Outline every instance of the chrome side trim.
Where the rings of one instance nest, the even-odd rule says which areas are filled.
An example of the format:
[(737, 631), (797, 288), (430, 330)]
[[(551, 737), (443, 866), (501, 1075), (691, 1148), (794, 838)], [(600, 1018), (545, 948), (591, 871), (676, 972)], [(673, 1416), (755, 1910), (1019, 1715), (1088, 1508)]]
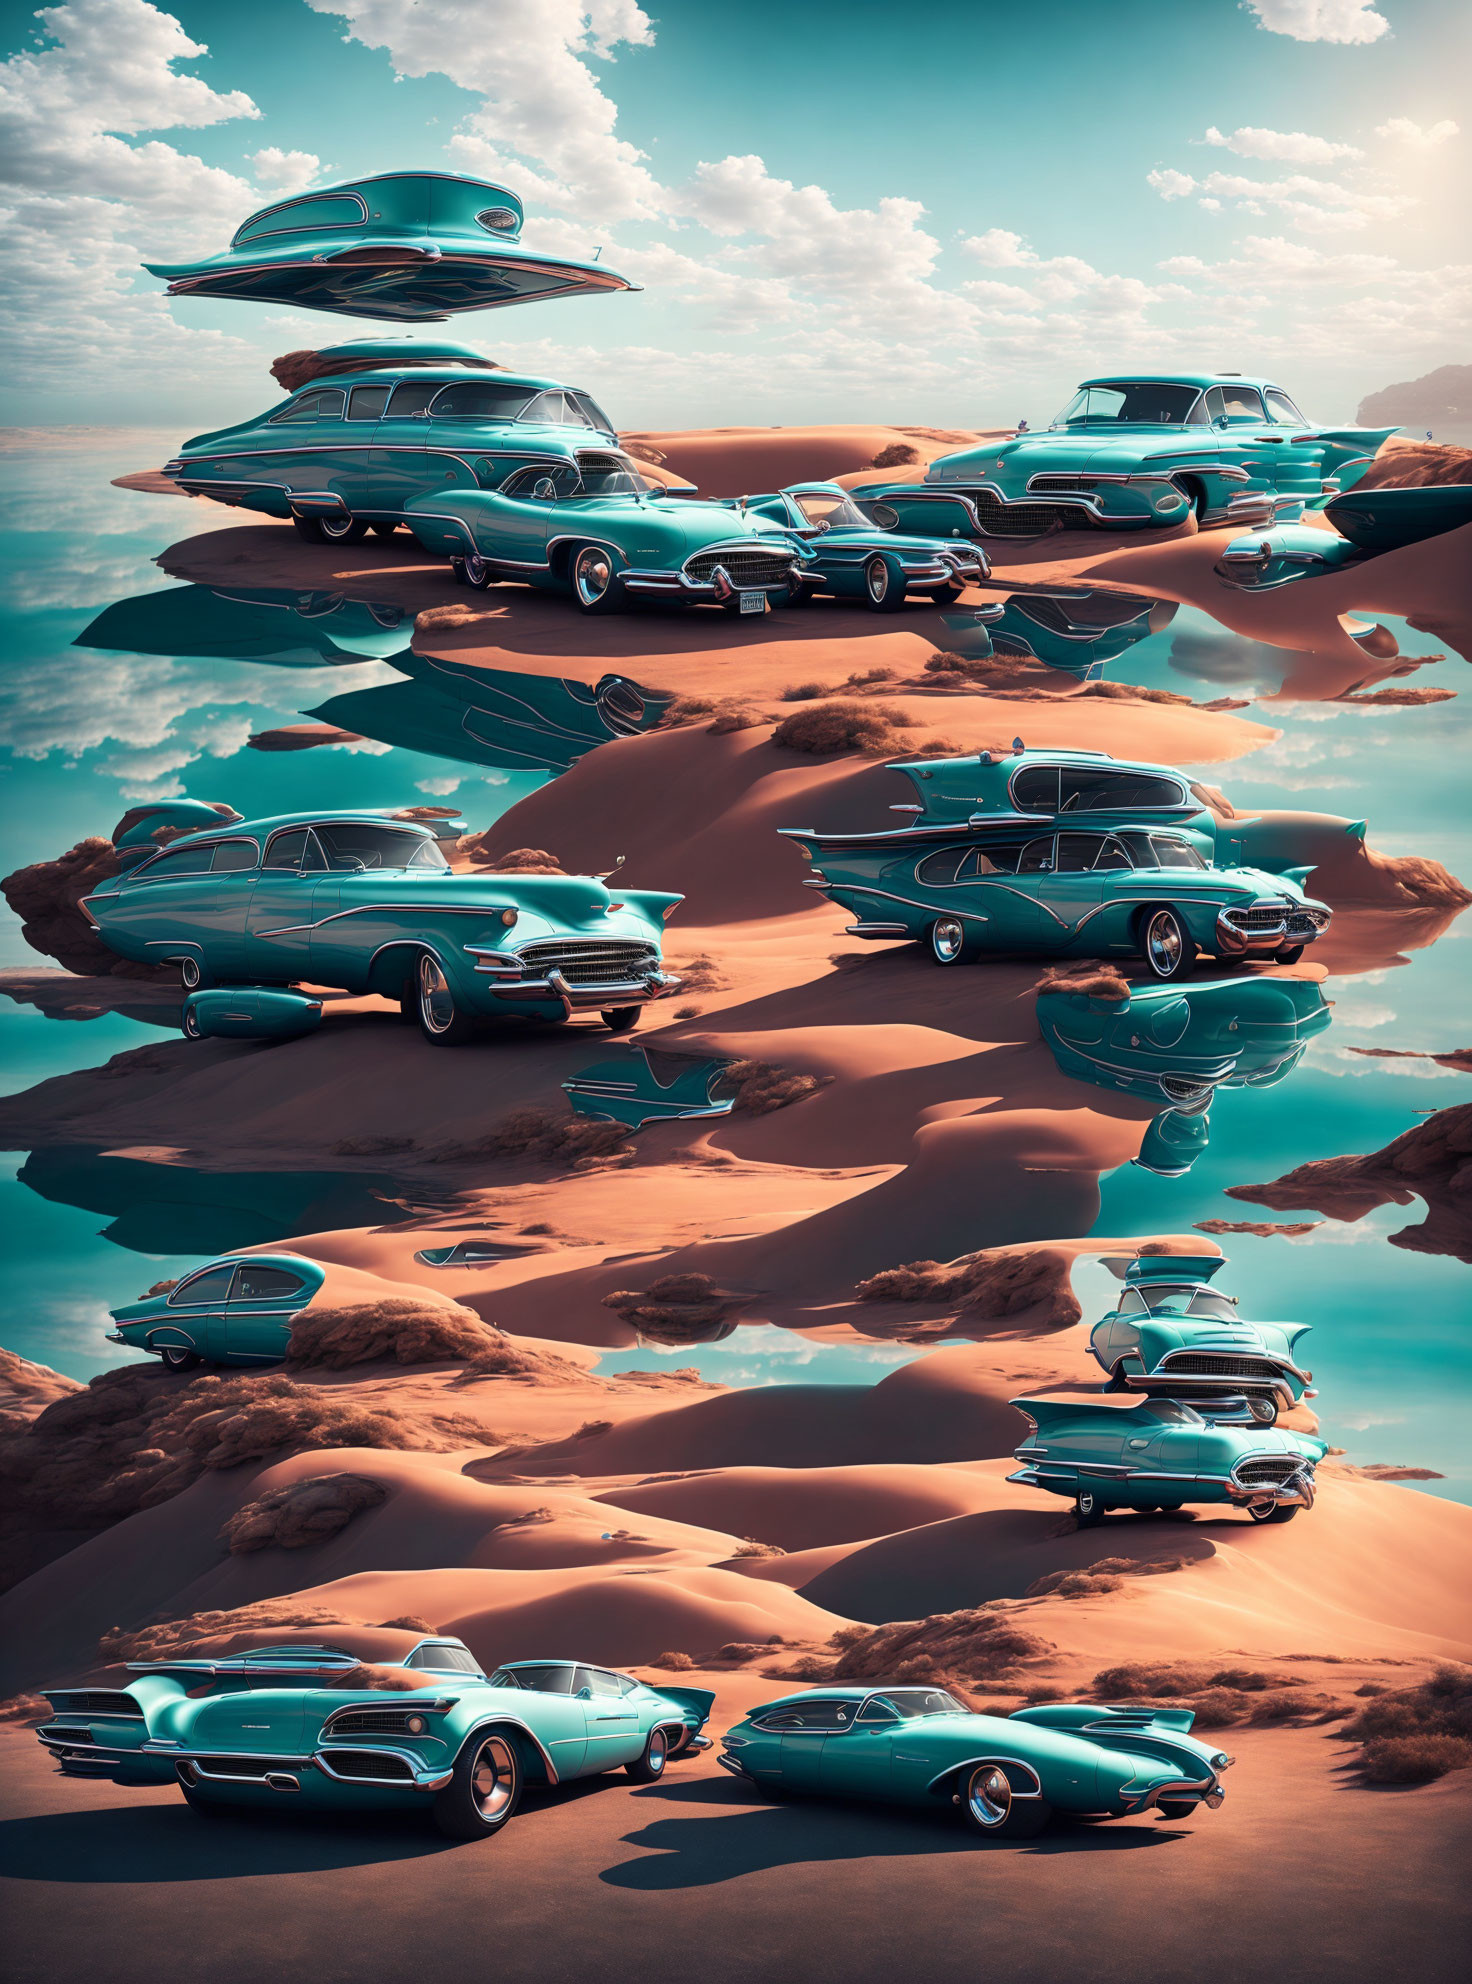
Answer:
[[(454, 1767), (428, 1766), (423, 1757), (408, 1751), (368, 1742), (351, 1744), (344, 1742), (335, 1750), (320, 1747), (311, 1758), (312, 1764), (334, 1782), (356, 1784), (411, 1791), (437, 1791), (449, 1783)], [(412, 1772), (412, 1778), (394, 1777), (373, 1778), (340, 1773), (331, 1767), (334, 1754), (375, 1754), (393, 1757), (405, 1763)], [(210, 1773), (200, 1772), (201, 1777), (209, 1777)]]
[(992, 1753), (979, 1755), (949, 1765), (930, 1780), (926, 1787), (927, 1791), (933, 1793), (948, 1779), (960, 1772), (970, 1770), (983, 1765), (1000, 1765), (1024, 1771), (1031, 1782), (1032, 1790), (1013, 1790), (1013, 1797), (1019, 1800), (1040, 1798), (1042, 1794), (1041, 1781), (1037, 1770), (1025, 1760), (1011, 1755)]
[(560, 1782), (559, 1774), (547, 1748), (528, 1725), (518, 1718), (503, 1713), (488, 1717), (483, 1721), (475, 1724), (467, 1733), (457, 1753), (457, 1761), (467, 1745), (480, 1735), (491, 1729), (506, 1727), (514, 1728), (527, 1736), (536, 1749), (546, 1769), (549, 1784), (554, 1786)]

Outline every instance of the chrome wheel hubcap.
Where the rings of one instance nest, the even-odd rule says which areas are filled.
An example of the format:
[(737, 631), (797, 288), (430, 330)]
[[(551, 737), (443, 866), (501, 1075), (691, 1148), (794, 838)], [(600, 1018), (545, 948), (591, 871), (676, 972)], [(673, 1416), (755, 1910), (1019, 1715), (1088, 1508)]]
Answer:
[(192, 958), (185, 958), (181, 963), (181, 979), (185, 988), (189, 990), (195, 989), (200, 985), (201, 971), (198, 962)]
[(889, 588), (889, 575), (888, 568), (882, 560), (873, 560), (866, 571), (866, 581), (870, 595), (876, 602), (883, 600)]
[(346, 536), (352, 527), (352, 518), (323, 518), (321, 522), (322, 533), (329, 539), (337, 540)]
[(662, 1772), (666, 1761), (667, 1751), (667, 1740), (662, 1732), (655, 1732), (650, 1740), (648, 1759), (649, 1768), (657, 1774)]
[(600, 552), (585, 552), (579, 558), (576, 571), (576, 583), (579, 596), (587, 603), (596, 603), (607, 593), (612, 577), (612, 566), (607, 554)]
[(972, 1815), (978, 1824), (990, 1830), (1004, 1823), (1010, 1809), (1012, 1795), (1009, 1782), (1001, 1768), (983, 1766), (973, 1774), (968, 1789), (968, 1802)]
[(963, 931), (961, 923), (954, 919), (945, 919), (937, 922), (934, 928), (932, 940), (936, 956), (945, 962), (951, 962), (959, 955), (963, 942)]
[(1180, 928), (1174, 915), (1169, 912), (1160, 912), (1151, 919), (1147, 941), (1150, 960), (1157, 970), (1167, 974), (1174, 971), (1180, 962), (1182, 943)]
[(490, 1738), (481, 1746), (471, 1771), (471, 1794), (477, 1810), (484, 1821), (493, 1822), (503, 1816), (511, 1801), (515, 1787), (515, 1761), (505, 1740), (500, 1738)]
[(464, 559), (464, 567), (467, 580), (473, 587), (482, 588), (487, 583), (488, 573), (485, 561), (477, 555), (471, 554)]
[(428, 955), (421, 958), (419, 969), (419, 996), (420, 1010), (427, 1030), (438, 1034), (445, 1032), (452, 1023), (455, 1016), (453, 997), (445, 977), (437, 961)]

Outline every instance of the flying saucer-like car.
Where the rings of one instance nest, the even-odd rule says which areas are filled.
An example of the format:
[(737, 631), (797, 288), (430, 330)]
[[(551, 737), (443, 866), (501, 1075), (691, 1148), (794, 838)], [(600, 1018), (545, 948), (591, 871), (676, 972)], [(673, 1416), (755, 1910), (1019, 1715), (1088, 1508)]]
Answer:
[(148, 272), (168, 282), (168, 295), (243, 300), (365, 318), (418, 322), (441, 322), (453, 314), (576, 295), (636, 290), (638, 286), (598, 262), (540, 253), (519, 245), (524, 210), (518, 197), (501, 186), (468, 177), (420, 171), (378, 175), (284, 199), (248, 217), (223, 252), (193, 262), (145, 264)]

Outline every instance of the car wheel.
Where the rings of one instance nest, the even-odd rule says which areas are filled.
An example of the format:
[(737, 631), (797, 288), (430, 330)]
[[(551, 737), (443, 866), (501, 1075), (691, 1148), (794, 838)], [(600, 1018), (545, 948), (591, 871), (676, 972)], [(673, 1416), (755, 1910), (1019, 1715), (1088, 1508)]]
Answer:
[(1165, 1819), (1172, 1820), (1180, 1820), (1190, 1818), (1197, 1810), (1196, 1801), (1160, 1800), (1156, 1808)]
[(347, 516), (322, 517), (318, 520), (322, 539), (328, 543), (358, 544), (367, 536), (369, 527), (366, 522)]
[(165, 1367), (171, 1371), (181, 1373), (197, 1368), (202, 1362), (201, 1357), (195, 1352), (180, 1346), (164, 1346), (160, 1352), (161, 1360)]
[(1196, 955), (1196, 946), (1179, 914), (1173, 908), (1161, 907), (1147, 913), (1141, 928), (1141, 949), (1145, 963), (1152, 976), (1163, 982), (1178, 978), (1188, 970)]
[(992, 1837), (1029, 1838), (1040, 1834), (1051, 1818), (1051, 1807), (1041, 1798), (1016, 1799), (1005, 1772), (1000, 1765), (984, 1764), (974, 1769), (966, 1780), (961, 1796), (962, 1818), (970, 1829)]
[(930, 926), (929, 945), (932, 962), (942, 966), (952, 966), (971, 962), (977, 954), (976, 940), (968, 935), (963, 918), (946, 916), (939, 918)]
[(1301, 959), (1305, 947), (1301, 944), (1296, 946), (1285, 946), (1274, 953), (1273, 961), (1277, 964), (1287, 966), (1295, 964)]
[(493, 582), (492, 570), (488, 562), (477, 553), (469, 553), (461, 560), (464, 582), (472, 588), (479, 590), (487, 589)]
[(634, 1781), (640, 1783), (653, 1783), (663, 1776), (669, 1753), (669, 1745), (666, 1731), (660, 1727), (651, 1731), (641, 1757), (624, 1765), (627, 1775)]
[(474, 1839), (492, 1836), (515, 1814), (521, 1796), (522, 1778), (520, 1759), (512, 1741), (503, 1734), (495, 1733), (469, 1740), (458, 1756), (450, 1782), (435, 1798), (434, 1817), (440, 1831), (451, 1838)]
[(292, 520), (297, 534), (304, 540), (314, 543), (324, 542), (320, 518), (294, 514)]
[(1081, 1529), (1096, 1526), (1102, 1521), (1106, 1513), (1106, 1507), (1092, 1491), (1085, 1491), (1078, 1494), (1075, 1500), (1073, 1512), (1077, 1526)]
[(1299, 1512), (1301, 1504), (1273, 1502), (1248, 1504), (1248, 1514), (1255, 1524), (1284, 1523), (1293, 1519)]
[(600, 1017), (608, 1031), (614, 1034), (625, 1034), (631, 1032), (637, 1028), (642, 1011), (641, 1006), (629, 1006), (601, 1011)]
[(204, 988), (207, 984), (207, 977), (199, 960), (191, 955), (186, 955), (180, 959), (180, 981), (187, 993)]
[(575, 554), (571, 574), (572, 589), (579, 608), (584, 613), (593, 614), (611, 611), (617, 600), (616, 570), (613, 555), (601, 546), (584, 546)]
[(878, 612), (897, 610), (904, 605), (906, 588), (904, 577), (894, 570), (887, 558), (877, 555), (868, 560), (864, 569), (864, 602), (870, 610)]
[(181, 1017), (181, 1031), (186, 1039), (197, 1041), (203, 1039), (205, 1036), (196, 1012), (190, 1004), (186, 1002)]
[(416, 976), (416, 1009), (421, 1032), (427, 1040), (440, 1045), (458, 1045), (470, 1039), (476, 1030), (474, 1019), (460, 1008), (439, 960), (430, 951), (420, 953)]

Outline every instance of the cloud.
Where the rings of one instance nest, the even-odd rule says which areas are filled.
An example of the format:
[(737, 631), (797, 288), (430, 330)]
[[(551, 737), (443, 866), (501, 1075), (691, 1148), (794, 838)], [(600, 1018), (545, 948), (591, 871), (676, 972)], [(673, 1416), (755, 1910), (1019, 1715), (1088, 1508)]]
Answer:
[(1146, 175), (1146, 183), (1165, 200), (1185, 197), (1196, 188), (1197, 182), (1192, 176), (1175, 169), (1154, 169)]
[(1375, 128), (1375, 135), (1381, 138), (1405, 143), (1421, 149), (1429, 149), (1440, 145), (1459, 135), (1460, 127), (1453, 119), (1443, 119), (1430, 126), (1422, 126), (1410, 118), (1396, 117)]
[(296, 193), (314, 183), (322, 174), (322, 162), (315, 153), (298, 150), (284, 150), (274, 145), (257, 151), (246, 160), (257, 182), (264, 187), (287, 193)]
[(1167, 202), (1197, 191), (1214, 199), (1234, 199), (1243, 210), (1259, 215), (1274, 207), (1288, 215), (1295, 224), (1310, 231), (1359, 230), (1373, 222), (1392, 219), (1417, 202), (1413, 195), (1376, 191), (1302, 174), (1292, 174), (1277, 180), (1257, 180), (1241, 174), (1213, 171), (1201, 179), (1172, 168), (1151, 170), (1145, 182)]
[(1358, 158), (1364, 156), (1357, 147), (1301, 132), (1284, 133), (1261, 127), (1240, 127), (1228, 135), (1213, 126), (1206, 131), (1203, 143), (1226, 148), (1241, 156), (1306, 164), (1330, 163), (1337, 158)]
[(1372, 43), (1389, 32), (1390, 23), (1365, 0), (1241, 0), (1246, 10), (1255, 15), (1262, 29), (1301, 41), (1360, 45)]
[(1246, 236), (1238, 245), (1238, 255), (1213, 264), (1193, 256), (1171, 257), (1157, 264), (1163, 273), (1182, 278), (1197, 278), (1235, 287), (1245, 283), (1269, 288), (1334, 285), (1356, 286), (1384, 281), (1400, 268), (1394, 257), (1366, 252), (1328, 252), (1278, 236)]
[(432, 777), (416, 782), (416, 790), (432, 797), (447, 797), (455, 793), (464, 781), (464, 775), (450, 775), (452, 776)]

